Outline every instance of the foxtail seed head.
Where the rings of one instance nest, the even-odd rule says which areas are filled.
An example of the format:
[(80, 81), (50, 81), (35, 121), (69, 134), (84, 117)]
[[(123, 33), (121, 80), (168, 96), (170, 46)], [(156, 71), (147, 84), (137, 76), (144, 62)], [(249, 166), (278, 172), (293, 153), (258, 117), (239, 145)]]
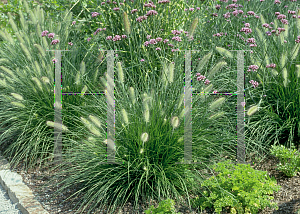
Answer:
[(210, 120), (216, 119), (224, 115), (226, 113), (223, 111), (221, 112), (220, 112), (209, 117)]
[(80, 65), (80, 71), (81, 75), (84, 75), (86, 70), (85, 62), (83, 60)]
[(87, 89), (88, 89), (86, 85), (85, 84), (81, 92), (81, 94), (80, 96), (82, 96), (86, 93)]
[(130, 24), (127, 13), (125, 11), (123, 14), (124, 26), (126, 34), (128, 34), (129, 36), (131, 29), (130, 28)]
[(148, 141), (149, 139), (149, 137), (148, 133), (144, 132), (146, 133), (142, 133), (141, 138), (142, 142), (144, 143)]
[(129, 90), (129, 95), (131, 100), (133, 104), (134, 105), (136, 101), (134, 88), (132, 87), (130, 87)]
[(258, 109), (258, 106), (254, 106), (250, 108), (249, 108), (247, 112), (247, 115), (250, 116), (254, 114)]
[(171, 63), (169, 65), (169, 73), (168, 71), (169, 78), (169, 82), (172, 83), (174, 78), (174, 70), (175, 64)]
[(124, 76), (121, 64), (121, 62), (118, 62), (117, 64), (118, 76), (119, 80), (123, 85), (124, 83)]
[(171, 121), (171, 125), (172, 125), (174, 129), (178, 127), (180, 123), (179, 120), (180, 119), (176, 116), (172, 118)]
[(148, 123), (150, 118), (150, 113), (149, 108), (147, 102), (144, 106), (144, 116), (146, 123)]
[(195, 18), (193, 21), (188, 34), (189, 34), (189, 38), (191, 38), (193, 35), (198, 23), (198, 18)]
[(231, 52), (226, 49), (225, 49), (221, 47), (216, 47), (216, 50), (222, 55), (229, 58), (233, 58), (233, 56)]
[(46, 121), (46, 125), (53, 128), (62, 129), (62, 131), (68, 131), (68, 128), (65, 126), (61, 124), (56, 123), (52, 121)]
[(89, 118), (94, 124), (100, 128), (101, 128), (101, 124), (100, 120), (96, 117), (92, 115), (89, 115)]
[(129, 123), (128, 116), (126, 110), (124, 109), (121, 110), (123, 118), (123, 119), (127, 126)]
[(225, 100), (225, 99), (226, 98), (222, 97), (218, 99), (211, 104), (209, 108), (211, 110), (213, 110), (221, 106)]
[(206, 55), (205, 55), (201, 61), (199, 63), (197, 69), (198, 72), (201, 72), (204, 67), (208, 62), (208, 61), (211, 57), (213, 52), (211, 51)]
[(18, 107), (25, 108), (26, 106), (19, 102), (11, 102), (11, 104)]
[(45, 83), (50, 83), (50, 82), (49, 78), (48, 78), (44, 76), (40, 78), (42, 79), (41, 80)]
[(297, 70), (295, 71), (297, 75), (297, 78), (300, 78), (300, 65), (296, 65)]
[(17, 99), (22, 101), (23, 100), (24, 100), (22, 96), (19, 94), (15, 93), (11, 93), (12, 96)]
[(43, 88), (42, 90), (42, 85), (40, 81), (35, 77), (33, 77), (32, 80), (35, 81), (35, 82), (42, 92)]

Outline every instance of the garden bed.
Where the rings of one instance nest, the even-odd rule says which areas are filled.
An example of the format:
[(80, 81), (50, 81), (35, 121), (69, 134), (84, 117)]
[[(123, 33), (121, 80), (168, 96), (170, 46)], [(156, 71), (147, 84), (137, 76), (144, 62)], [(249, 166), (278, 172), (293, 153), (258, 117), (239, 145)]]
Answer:
[[(278, 205), (279, 209), (278, 210), (267, 208), (258, 213), (265, 214), (269, 214), (273, 213), (277, 214), (296, 213), (300, 208), (300, 173), (298, 172), (296, 176), (289, 178), (279, 171), (275, 169), (280, 160), (273, 156), (269, 155), (260, 163), (254, 161), (254, 155), (251, 159), (251, 167), (256, 170), (267, 171), (270, 177), (275, 177), (277, 184), (281, 186), (280, 192), (273, 192), (274, 200)], [(21, 162), (15, 170), (15, 171), (23, 177), (23, 180), (26, 184), (33, 192), (37, 199), (50, 214), (64, 213), (71, 214), (75, 213), (74, 206), (78, 201), (65, 200), (80, 187), (75, 187), (71, 190), (69, 190), (59, 197), (54, 201), (50, 201), (49, 193), (54, 191), (57, 189), (45, 189), (43, 190), (39, 188), (46, 182), (50, 180), (52, 176), (55, 172), (49, 170), (49, 168), (41, 168), (29, 169), (27, 173), (23, 170), (23, 165)], [(203, 213), (211, 214), (216, 213), (211, 209), (207, 208), (202, 212), (192, 209), (192, 213), (187, 207), (175, 205), (178, 212), (184, 213), (205, 214)], [(133, 201), (129, 201), (125, 206), (120, 213), (135, 213), (133, 207)], [(148, 209), (151, 205), (158, 206), (158, 202), (155, 201), (151, 204), (140, 204), (140, 209), (137, 213), (144, 213), (143, 211)], [(222, 213), (231, 213), (224, 208)], [(104, 212), (96, 211), (92, 213), (108, 213)], [(245, 162), (250, 162), (250, 159)], [(87, 214), (87, 211), (82, 212)]]

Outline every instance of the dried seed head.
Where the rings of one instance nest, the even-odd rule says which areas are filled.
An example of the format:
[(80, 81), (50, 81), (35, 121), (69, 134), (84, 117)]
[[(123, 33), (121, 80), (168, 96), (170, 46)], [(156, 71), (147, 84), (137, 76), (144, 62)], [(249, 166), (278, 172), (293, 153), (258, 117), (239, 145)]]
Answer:
[(128, 117), (127, 113), (125, 109), (123, 109), (121, 110), (123, 118), (123, 119), (127, 126), (129, 124)]
[(258, 109), (258, 106), (254, 106), (250, 108), (249, 108), (247, 112), (247, 115), (250, 116), (254, 114)]
[(176, 116), (172, 118), (171, 121), (171, 125), (172, 125), (174, 129), (178, 127), (180, 123), (179, 122), (179, 118)]
[(11, 95), (17, 99), (22, 101), (23, 100), (24, 100), (22, 96), (19, 94), (15, 93), (11, 93)]
[(142, 133), (141, 138), (142, 142), (144, 143), (148, 141), (149, 139), (149, 137), (148, 133), (144, 132), (146, 133)]

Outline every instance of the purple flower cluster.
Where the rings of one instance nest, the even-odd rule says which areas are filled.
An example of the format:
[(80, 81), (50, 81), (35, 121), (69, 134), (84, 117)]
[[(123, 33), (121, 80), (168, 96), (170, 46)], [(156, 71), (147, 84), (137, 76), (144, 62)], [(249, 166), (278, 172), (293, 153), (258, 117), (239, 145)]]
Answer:
[(251, 83), (255, 89), (259, 84), (259, 83), (255, 81), (252, 80), (248, 82)]
[[(47, 33), (48, 35), (48, 38), (54, 38), (55, 34), (53, 33), (49, 33), (49, 35), (48, 32), (50, 32), (46, 30), (44, 31), (43, 31), (41, 35), (42, 37), (47, 36)], [(55, 44), (59, 43), (59, 40), (57, 39), (53, 40), (52, 39), (51, 45), (55, 45)]]
[(270, 68), (268, 67), (275, 68), (276, 66), (276, 64), (273, 63), (268, 65), (267, 64), (266, 68)]
[(250, 65), (248, 68), (247, 72), (248, 70), (248, 72), (252, 70), (252, 71), (256, 71), (259, 67), (256, 65)]
[(213, 36), (222, 37), (220, 36), (227, 35), (227, 33), (226, 33), (221, 32), (213, 35)]
[(133, 9), (131, 12), (131, 14), (132, 14), (138, 11), (137, 9)]
[(100, 13), (96, 12), (92, 12), (91, 15), (92, 13), (92, 17), (96, 17), (100, 15)]
[(99, 27), (94, 33), (94, 35), (97, 35), (98, 32), (102, 31), (101, 27), (100, 29)]
[(47, 36), (47, 35), (49, 31), (45, 30), (47, 31), (43, 31), (41, 36), (43, 36), (41, 37)]
[(244, 32), (246, 33), (244, 34), (247, 34), (252, 33), (252, 29), (250, 28), (243, 28), (239, 31)]
[(170, 1), (168, 0), (162, 0), (157, 2), (159, 3), (157, 4), (163, 4), (170, 3)]
[(147, 4), (148, 3), (144, 4), (144, 7), (149, 7), (156, 8), (156, 7), (152, 1), (151, 1)]
[(296, 43), (300, 43), (300, 36), (297, 36), (297, 40), (295, 40)]
[(180, 37), (176, 36), (177, 37), (173, 37), (172, 40), (177, 40), (175, 41), (181, 42), (182, 41)]
[(136, 21), (141, 22), (142, 22), (142, 21), (147, 19), (147, 16), (141, 16), (137, 18)]
[(200, 81), (205, 79), (207, 80), (205, 80), (204, 84), (205, 82), (205, 85), (207, 85), (212, 81), (210, 81), (207, 79), (206, 79), (207, 78), (199, 73), (196, 73), (197, 79), (197, 81)]

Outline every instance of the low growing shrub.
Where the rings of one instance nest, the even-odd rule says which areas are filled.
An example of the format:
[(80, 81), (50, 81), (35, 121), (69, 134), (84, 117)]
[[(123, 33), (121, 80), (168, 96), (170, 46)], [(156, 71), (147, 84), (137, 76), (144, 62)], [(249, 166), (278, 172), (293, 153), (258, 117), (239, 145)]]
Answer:
[[(165, 200), (160, 202), (158, 207), (156, 208), (152, 205), (149, 209), (145, 211), (145, 214), (176, 214), (176, 212), (175, 207), (174, 208), (175, 202), (171, 199), (167, 199)], [(181, 214), (180, 212), (177, 214)]]
[(231, 207), (231, 213), (247, 213), (251, 212), (252, 214), (257, 213), (259, 209), (263, 209), (268, 206), (278, 209), (278, 206), (273, 202), (269, 201), (275, 198), (269, 195), (281, 188), (277, 186), (275, 178), (269, 178), (266, 172), (262, 171), (258, 171), (251, 168), (250, 165), (239, 164), (236, 166), (229, 163), (229, 160), (219, 163), (212, 168), (217, 172), (221, 172), (217, 176), (213, 176), (201, 184), (211, 191), (203, 191), (204, 197), (192, 199), (192, 206), (200, 207), (202, 210), (213, 205), (216, 212), (221, 213), (223, 207)]
[(277, 169), (283, 172), (286, 176), (291, 177), (296, 176), (297, 172), (300, 171), (300, 160), (299, 153), (295, 148), (293, 144), (292, 147), (293, 150), (292, 150), (285, 147), (283, 145), (279, 146), (272, 145), (272, 148), (270, 149), (271, 155), (275, 155), (278, 159), (279, 157), (280, 163), (276, 166), (278, 167)]

